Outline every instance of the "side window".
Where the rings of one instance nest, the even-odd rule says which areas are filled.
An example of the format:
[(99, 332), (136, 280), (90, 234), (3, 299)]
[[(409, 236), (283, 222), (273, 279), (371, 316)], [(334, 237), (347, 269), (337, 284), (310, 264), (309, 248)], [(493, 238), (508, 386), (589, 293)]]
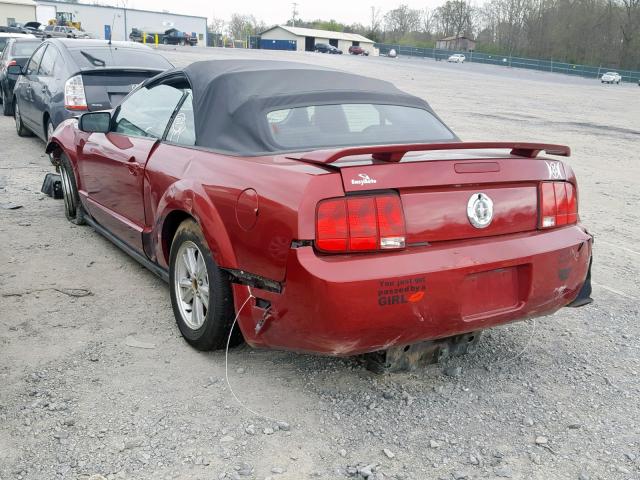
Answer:
[(45, 27), (45, 31), (53, 31), (54, 27), (50, 25)]
[(185, 90), (187, 96), (175, 117), (167, 134), (166, 139), (168, 142), (180, 145), (191, 146), (195, 145), (195, 129), (193, 108), (192, 93), (190, 90)]
[(49, 46), (44, 54), (40, 63), (38, 74), (44, 76), (53, 76), (56, 64), (60, 62), (60, 57), (58, 52), (56, 48), (52, 46)]
[(143, 87), (134, 92), (121, 104), (115, 120), (115, 126), (114, 131), (126, 135), (158, 138), (162, 137), (169, 121), (179, 101), (182, 97), (184, 90), (170, 85), (162, 84), (149, 88)]
[(42, 58), (47, 45), (43, 45), (34, 52), (30, 59), (26, 69), (26, 75), (35, 75), (37, 72)]

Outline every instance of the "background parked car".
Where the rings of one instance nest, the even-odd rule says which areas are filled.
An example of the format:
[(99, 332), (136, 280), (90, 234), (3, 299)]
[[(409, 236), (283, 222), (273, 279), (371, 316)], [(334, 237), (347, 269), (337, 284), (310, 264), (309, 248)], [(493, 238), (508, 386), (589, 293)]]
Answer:
[(43, 42), (39, 39), (33, 38), (11, 38), (7, 43), (0, 57), (0, 97), (3, 107), (3, 114), (6, 116), (13, 114), (13, 106), (14, 98), (13, 94), (14, 88), (18, 75), (7, 73), (7, 67), (14, 65), (18, 65), (23, 68), (34, 51)]
[(25, 29), (26, 33), (30, 33), (39, 38), (44, 38), (44, 26), (39, 22), (28, 22), (23, 25), (24, 30)]
[(460, 54), (454, 54), (450, 56), (449, 56), (447, 60), (448, 62), (455, 63), (465, 63), (463, 62), (467, 59), (466, 58), (464, 55)]
[(9, 67), (9, 73), (20, 73), (14, 91), (14, 114), (18, 135), (25, 136), (33, 133), (45, 141), (61, 121), (86, 111), (109, 109), (117, 105), (137, 84), (173, 66), (164, 57), (148, 47), (129, 42), (114, 42), (110, 45), (106, 40), (48, 39), (33, 54), (23, 70), (18, 65)]
[(198, 41), (196, 36), (191, 35), (185, 32), (182, 32), (176, 29), (168, 29), (161, 37), (161, 42), (166, 45), (189, 45), (193, 46), (197, 44)]
[(136, 28), (133, 28), (129, 36), (129, 39), (134, 42), (143, 43), (143, 33), (145, 34), (146, 38), (146, 43), (155, 43), (155, 35), (151, 33), (146, 32), (142, 32), (142, 31)]
[(342, 54), (343, 52), (337, 48), (332, 45), (323, 43), (317, 43), (314, 47), (314, 51), (316, 52), (334, 54)]
[(369, 52), (359, 46), (350, 46), (348, 50), (349, 54), (357, 55), (361, 55), (368, 56)]
[(611, 84), (614, 83), (619, 84), (621, 80), (621, 75), (616, 72), (607, 72), (602, 75), (601, 79), (601, 83), (607, 83)]
[(18, 33), (0, 32), (0, 52), (2, 52), (10, 38), (29, 38), (34, 39), (35, 37), (34, 35), (28, 34)]
[(53, 25), (49, 25), (45, 27), (43, 34), (47, 38), (82, 38), (86, 39), (91, 37), (88, 33), (77, 29), (72, 27), (64, 26)]

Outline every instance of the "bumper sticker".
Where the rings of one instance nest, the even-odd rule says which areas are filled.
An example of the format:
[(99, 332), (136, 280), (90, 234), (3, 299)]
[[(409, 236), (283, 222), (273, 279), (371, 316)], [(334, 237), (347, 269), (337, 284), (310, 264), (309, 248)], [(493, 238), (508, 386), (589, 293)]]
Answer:
[(378, 301), (378, 306), (385, 307), (399, 304), (416, 303), (424, 299), (426, 288), (426, 282), (425, 277), (413, 277), (401, 279), (384, 279), (379, 281), (377, 293)]

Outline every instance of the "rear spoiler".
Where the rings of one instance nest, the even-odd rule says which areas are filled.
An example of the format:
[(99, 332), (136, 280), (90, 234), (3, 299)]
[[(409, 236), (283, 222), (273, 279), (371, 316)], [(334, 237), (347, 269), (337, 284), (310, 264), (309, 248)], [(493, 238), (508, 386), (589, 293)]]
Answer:
[(382, 145), (358, 147), (350, 147), (339, 149), (316, 150), (304, 153), (288, 154), (287, 157), (311, 163), (326, 164), (333, 163), (342, 158), (350, 156), (370, 154), (374, 160), (389, 162), (399, 162), (408, 152), (454, 150), (501, 149), (509, 149), (511, 155), (534, 158), (541, 152), (546, 152), (547, 154), (567, 157), (570, 156), (570, 148), (564, 145), (533, 143), (505, 142), (454, 142), (452, 143), (406, 144), (394, 145)]

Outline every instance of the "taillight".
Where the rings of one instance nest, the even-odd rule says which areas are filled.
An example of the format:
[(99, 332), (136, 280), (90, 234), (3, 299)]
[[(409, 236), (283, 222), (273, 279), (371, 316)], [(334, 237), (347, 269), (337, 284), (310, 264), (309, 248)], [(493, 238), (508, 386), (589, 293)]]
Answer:
[(88, 110), (82, 77), (81, 75), (77, 75), (68, 79), (65, 84), (65, 93), (64, 98), (65, 108), (72, 110)]
[(8, 60), (6, 63), (6, 67), (17, 65), (17, 61), (14, 59), (12, 60)]
[(541, 182), (539, 187), (540, 199), (540, 217), (539, 228), (546, 229), (569, 224), (573, 224), (577, 222), (577, 195), (576, 190), (572, 184), (568, 182)]
[(317, 209), (316, 224), (316, 246), (319, 250), (330, 253), (361, 252), (396, 249), (401, 249), (405, 247), (405, 226), (403, 210), (399, 196), (394, 194), (383, 194), (372, 196), (357, 196), (329, 199), (319, 202)]

